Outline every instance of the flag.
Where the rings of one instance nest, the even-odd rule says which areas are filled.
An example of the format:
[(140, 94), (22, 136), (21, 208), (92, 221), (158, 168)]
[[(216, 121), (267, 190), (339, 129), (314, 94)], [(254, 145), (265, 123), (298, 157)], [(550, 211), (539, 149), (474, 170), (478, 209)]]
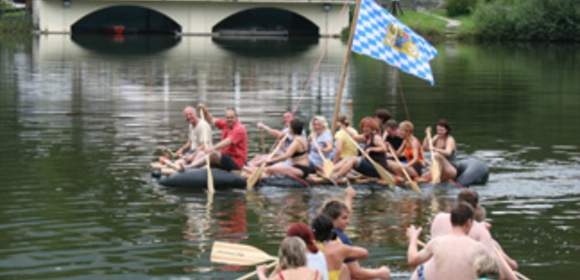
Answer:
[(375, 59), (381, 60), (407, 73), (428, 81), (433, 85), (434, 81), (429, 62), (432, 59), (437, 55), (437, 50), (421, 37), (372, 0), (361, 0), (360, 9), (352, 47), (352, 51), (360, 54), (369, 56)]

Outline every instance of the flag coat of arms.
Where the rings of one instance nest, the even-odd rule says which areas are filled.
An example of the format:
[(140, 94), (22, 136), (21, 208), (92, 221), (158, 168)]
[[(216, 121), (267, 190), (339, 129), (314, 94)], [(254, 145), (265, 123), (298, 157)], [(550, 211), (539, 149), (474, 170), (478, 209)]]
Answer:
[(359, 15), (357, 20), (355, 34), (353, 40), (352, 51), (360, 54), (369, 56), (375, 59), (381, 60), (407, 73), (428, 81), (433, 85), (434, 80), (430, 66), (429, 61), (437, 55), (437, 50), (433, 47), (425, 40), (401, 22), (372, 0), (361, 0)]

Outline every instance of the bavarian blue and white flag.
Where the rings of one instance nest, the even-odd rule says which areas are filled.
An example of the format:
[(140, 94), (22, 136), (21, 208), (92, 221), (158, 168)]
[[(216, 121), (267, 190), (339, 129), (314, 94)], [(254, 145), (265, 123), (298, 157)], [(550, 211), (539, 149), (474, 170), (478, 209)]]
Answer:
[(353, 40), (352, 51), (364, 55), (383, 61), (407, 73), (411, 74), (428, 81), (433, 85), (434, 80), (430, 66), (429, 61), (437, 55), (437, 51), (430, 44), (372, 0), (361, 0), (361, 4), (354, 38)]

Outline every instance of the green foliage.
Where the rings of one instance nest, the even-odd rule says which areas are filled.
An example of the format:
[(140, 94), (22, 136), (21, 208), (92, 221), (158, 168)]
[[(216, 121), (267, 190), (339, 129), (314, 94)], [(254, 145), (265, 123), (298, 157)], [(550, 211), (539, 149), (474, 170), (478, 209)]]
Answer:
[(448, 16), (453, 17), (463, 15), (470, 14), (476, 6), (477, 0), (445, 0), (445, 2), (447, 13)]
[(408, 9), (403, 15), (398, 18), (409, 27), (430, 41), (439, 41), (444, 38), (444, 34), (446, 29), (446, 22), (431, 15), (424, 13), (413, 11)]
[(496, 1), (487, 3), (483, 3), (478, 6), (474, 14), (474, 18), (477, 36), (483, 39), (504, 40), (537, 41), (580, 41), (580, 13), (574, 0), (527, 0), (523, 1), (515, 1), (511, 4), (508, 4), (504, 1)]

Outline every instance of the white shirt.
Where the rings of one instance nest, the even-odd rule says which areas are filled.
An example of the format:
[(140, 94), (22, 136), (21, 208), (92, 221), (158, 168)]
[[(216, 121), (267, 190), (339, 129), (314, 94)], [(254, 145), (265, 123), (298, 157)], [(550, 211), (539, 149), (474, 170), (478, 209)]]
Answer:
[(190, 151), (194, 151), (197, 147), (197, 146), (205, 143), (206, 139), (204, 139), (204, 135), (205, 135), (210, 146), (211, 146), (212, 142), (212, 132), (211, 128), (207, 122), (198, 118), (198, 123), (194, 128), (192, 124), (189, 125), (189, 139), (191, 143)]
[(328, 273), (328, 269), (326, 261), (324, 254), (320, 251), (319, 251), (315, 254), (308, 252), (306, 252), (307, 262), (307, 267), (318, 271), (322, 277), (323, 280), (328, 280), (329, 278)]

